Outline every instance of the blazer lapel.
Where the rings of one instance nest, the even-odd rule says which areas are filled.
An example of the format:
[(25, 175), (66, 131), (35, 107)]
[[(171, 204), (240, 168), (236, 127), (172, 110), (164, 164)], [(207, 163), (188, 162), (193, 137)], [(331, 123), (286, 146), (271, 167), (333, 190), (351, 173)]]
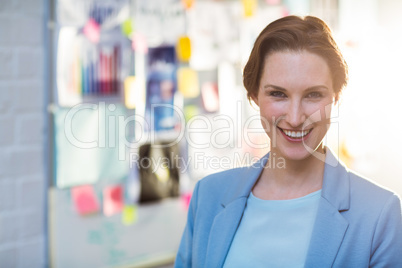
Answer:
[(259, 177), (263, 168), (268, 160), (269, 154), (267, 154), (252, 166), (240, 169), (237, 175), (240, 182), (230, 185), (228, 189), (221, 205), (223, 209), (214, 219), (210, 232), (208, 242), (206, 257), (205, 267), (222, 267), (237, 229), (240, 223), (244, 210), (246, 206), (247, 200), (252, 188)]
[(210, 232), (207, 250), (206, 260), (205, 267), (222, 267), (225, 259), (238, 226), (241, 220), (246, 203), (247, 199), (245, 196), (236, 200), (231, 203), (219, 214), (215, 218)]
[(346, 231), (349, 225), (347, 221), (340, 213), (349, 209), (349, 178), (347, 170), (336, 158), (332, 152), (327, 147), (327, 152), (323, 183), (322, 194), (313, 231), (309, 248), (306, 259), (305, 267), (331, 267), (334, 261), (344, 237)]

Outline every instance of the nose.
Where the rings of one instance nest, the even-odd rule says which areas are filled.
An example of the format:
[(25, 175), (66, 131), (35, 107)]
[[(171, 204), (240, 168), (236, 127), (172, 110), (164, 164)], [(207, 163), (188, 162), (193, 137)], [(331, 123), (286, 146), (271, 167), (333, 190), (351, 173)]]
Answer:
[(286, 120), (291, 127), (296, 128), (301, 127), (304, 122), (305, 122), (306, 118), (306, 116), (302, 105), (300, 101), (296, 100), (295, 100), (291, 102), (290, 101), (286, 116)]

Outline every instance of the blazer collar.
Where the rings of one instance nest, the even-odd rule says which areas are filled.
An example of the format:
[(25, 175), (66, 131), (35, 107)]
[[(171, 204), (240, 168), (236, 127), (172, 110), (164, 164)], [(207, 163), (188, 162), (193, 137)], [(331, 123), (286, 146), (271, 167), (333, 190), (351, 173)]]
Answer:
[[(223, 267), (224, 262), (237, 229), (241, 220), (247, 202), (247, 198), (250, 193), (252, 188), (259, 177), (269, 157), (269, 153), (249, 167), (233, 170), (240, 182), (228, 185), (228, 188), (221, 204), (223, 208), (221, 212), (216, 215), (213, 221), (211, 229), (209, 234), (208, 243), (204, 267)], [(231, 176), (234, 173), (231, 173), (227, 176)]]
[(348, 170), (343, 163), (339, 161), (330, 149), (326, 147), (327, 151), (325, 161), (325, 165), (321, 200), (319, 205), (307, 255), (305, 265), (306, 268), (323, 267), (332, 267), (341, 245), (349, 224), (347, 220), (342, 216), (341, 212), (349, 209), (350, 199), (350, 183)]
[(253, 187), (260, 176), (264, 167), (267, 163), (269, 159), (269, 152), (257, 161), (250, 166), (238, 169), (236, 175), (240, 181), (240, 183), (230, 185), (225, 195), (222, 200), (222, 206), (225, 207), (230, 203), (239, 198), (244, 197), (248, 197)]
[(342, 163), (330, 148), (326, 147), (326, 153), (324, 173), (323, 182), (322, 193), (322, 197), (326, 199), (333, 207), (339, 211), (344, 211), (349, 209), (350, 199), (350, 194), (349, 175), (347, 167)]
[[(329, 147), (325, 147), (326, 149), (325, 163), (322, 192), (322, 197), (327, 200), (327, 202), (340, 211), (348, 210), (350, 201), (349, 196), (349, 181), (348, 170), (344, 164), (343, 164)], [(260, 176), (264, 167), (268, 162), (270, 153), (268, 153), (252, 165), (247, 167), (238, 169), (237, 175), (239, 178), (240, 182), (229, 186), (229, 188), (222, 200), (222, 206), (225, 207), (230, 203), (238, 198), (244, 197), (248, 197), (253, 187)]]
[[(323, 185), (320, 204), (317, 213), (317, 220), (315, 224), (308, 253), (306, 260), (306, 267), (329, 267), (333, 262), (338, 251), (348, 224), (338, 211), (349, 210), (349, 177), (346, 167), (341, 163), (330, 149), (326, 146), (326, 152)], [(247, 201), (247, 199), (254, 185), (260, 176), (269, 159), (269, 153), (249, 167), (237, 169), (236, 175), (241, 182), (229, 185), (222, 202), (223, 209), (215, 218), (210, 232), (206, 260), (206, 267), (222, 267), (232, 241), (242, 217)], [(323, 248), (322, 245), (328, 245)]]

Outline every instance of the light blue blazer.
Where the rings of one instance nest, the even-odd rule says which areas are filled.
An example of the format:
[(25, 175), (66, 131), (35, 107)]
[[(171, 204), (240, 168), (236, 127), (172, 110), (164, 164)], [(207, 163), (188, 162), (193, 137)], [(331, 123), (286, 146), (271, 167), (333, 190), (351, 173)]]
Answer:
[[(402, 236), (401, 203), (399, 198), (393, 193), (378, 186), (372, 182), (353, 173), (337, 160), (333, 153), (327, 147), (327, 153), (324, 174), (322, 192), (312, 236), (305, 263), (305, 267), (319, 268), (332, 267), (349, 267), (353, 268), (366, 267), (390, 267), (395, 268), (402, 267)], [(268, 159), (269, 153), (251, 166), (233, 169), (207, 176), (196, 184), (191, 201), (188, 213), (188, 218), (176, 259), (175, 267), (204, 267), (209, 268), (222, 267), (234, 236), (241, 220), (249, 194), (260, 175)]]

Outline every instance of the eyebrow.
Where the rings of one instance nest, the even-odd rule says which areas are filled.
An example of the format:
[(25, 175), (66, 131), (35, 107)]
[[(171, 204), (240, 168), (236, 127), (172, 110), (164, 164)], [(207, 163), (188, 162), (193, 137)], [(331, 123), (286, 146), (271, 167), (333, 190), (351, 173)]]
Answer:
[[(275, 89), (276, 90), (286, 92), (287, 90), (285, 88), (278, 86), (270, 84), (267, 84), (266, 86), (265, 84), (263, 88), (266, 89), (270, 87)], [(309, 87), (304, 90), (305, 91), (317, 90), (323, 88), (327, 90), (329, 90), (327, 86), (323, 85), (319, 85), (315, 86)]]

